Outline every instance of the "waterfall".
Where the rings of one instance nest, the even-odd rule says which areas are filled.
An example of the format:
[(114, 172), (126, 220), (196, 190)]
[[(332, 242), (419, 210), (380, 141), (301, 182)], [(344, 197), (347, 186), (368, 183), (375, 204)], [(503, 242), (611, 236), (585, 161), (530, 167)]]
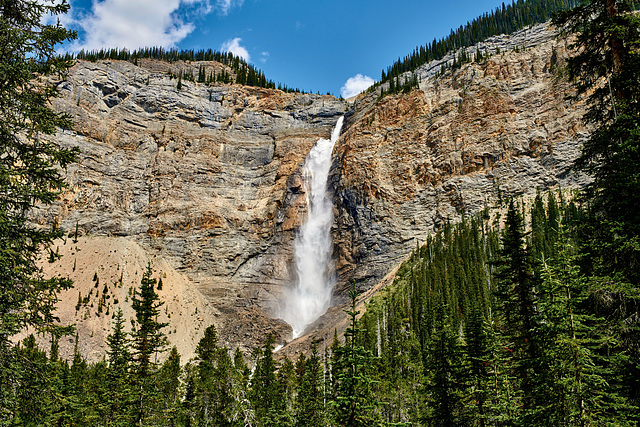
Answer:
[(343, 121), (341, 116), (332, 132), (330, 140), (320, 139), (310, 151), (306, 158), (303, 170), (308, 215), (295, 241), (295, 264), (297, 276), (296, 285), (285, 297), (281, 317), (293, 327), (293, 338), (301, 335), (309, 324), (325, 313), (329, 306), (335, 279), (335, 274), (332, 256), (333, 244), (330, 230), (333, 222), (333, 200), (327, 189), (327, 184), (333, 147), (340, 134)]

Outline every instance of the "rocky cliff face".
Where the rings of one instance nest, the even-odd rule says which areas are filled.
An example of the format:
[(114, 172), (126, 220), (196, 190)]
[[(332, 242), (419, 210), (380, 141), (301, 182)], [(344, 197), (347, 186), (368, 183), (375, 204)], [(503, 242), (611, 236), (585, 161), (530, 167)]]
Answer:
[(454, 221), (510, 197), (558, 187), (580, 186), (586, 182), (586, 177), (573, 175), (568, 169), (586, 135), (581, 119), (584, 109), (582, 102), (567, 99), (573, 92), (571, 84), (559, 76), (568, 51), (566, 40), (558, 39), (552, 29), (543, 24), (519, 32), (511, 36), (496, 37), (468, 50), (471, 55), (478, 49), (492, 56), (478, 63), (470, 63), (435, 77), (435, 71), (441, 72), (443, 64), (452, 63), (453, 55), (425, 65), (416, 72), (422, 79), (418, 90), (377, 100), (377, 93), (368, 94), (357, 101), (347, 117), (347, 129), (335, 150), (334, 186), (336, 193), (336, 256), (343, 285), (353, 277), (363, 291), (377, 282), (431, 233), (447, 221)]
[[(181, 90), (177, 90), (177, 80), (169, 77), (166, 68), (177, 65), (141, 60), (138, 66), (122, 61), (102, 61), (95, 63), (79, 61), (59, 87), (63, 96), (54, 103), (55, 108), (71, 115), (74, 125), (73, 130), (61, 132), (55, 137), (60, 145), (80, 147), (79, 160), (67, 170), (68, 187), (58, 205), (35, 213), (39, 222), (57, 221), (62, 228), (90, 239), (101, 238), (122, 239), (143, 250), (157, 272), (170, 270), (180, 277), (180, 283), (203, 296), (205, 316), (213, 316), (222, 336), (231, 345), (252, 346), (261, 342), (270, 330), (281, 340), (288, 334), (288, 325), (272, 319), (283, 287), (292, 282), (291, 263), (293, 239), (306, 209), (299, 170), (308, 151), (319, 138), (328, 136), (336, 121), (345, 111), (345, 104), (330, 96), (292, 95), (273, 90), (226, 85), (214, 87), (183, 81)], [(94, 245), (95, 254), (85, 269), (98, 270), (111, 262), (99, 245)], [(78, 310), (74, 319), (85, 334), (105, 336), (109, 328), (85, 328), (85, 310)], [(138, 286), (143, 262), (139, 262), (131, 276), (125, 288)], [(79, 268), (69, 274), (80, 287), (87, 279)], [(67, 305), (76, 305), (77, 294), (76, 290), (64, 296)], [(82, 251), (82, 240), (69, 251)], [(97, 301), (87, 317), (96, 316)], [(195, 308), (183, 307), (184, 311), (192, 312)]]
[[(98, 342), (109, 332), (109, 318), (89, 304), (98, 303), (92, 270), (104, 270), (110, 310), (126, 305), (128, 287), (135, 288), (147, 261), (164, 281), (163, 296), (171, 305), (162, 315), (173, 327), (170, 338), (188, 358), (205, 327), (214, 322), (226, 344), (251, 349), (273, 331), (281, 343), (289, 337), (289, 326), (273, 318), (284, 289), (293, 283), (292, 249), (294, 236), (304, 217), (306, 208), (300, 168), (309, 149), (321, 137), (327, 138), (339, 116), (345, 113), (346, 104), (330, 96), (303, 95), (234, 85), (208, 86), (184, 81), (181, 91), (167, 73), (200, 64), (168, 64), (147, 60), (135, 65), (122, 61), (78, 62), (59, 86), (63, 94), (54, 107), (71, 115), (75, 128), (57, 134), (60, 145), (80, 147), (80, 159), (67, 172), (69, 187), (58, 204), (35, 213), (38, 222), (56, 222), (73, 235), (77, 226), (81, 236), (76, 243), (61, 244), (67, 266), (44, 266), (53, 274), (69, 273), (79, 287), (65, 294), (62, 307), (75, 307), (79, 290), (83, 299), (91, 291), (93, 296), (77, 310), (63, 309), (64, 319), (77, 322), (80, 332)], [(344, 318), (341, 308), (352, 280), (370, 295), (418, 243), (448, 220), (453, 221), (513, 195), (531, 193), (539, 189), (581, 185), (586, 179), (566, 171), (586, 133), (580, 121), (584, 105), (566, 99), (572, 88), (553, 71), (561, 68), (567, 45), (542, 25), (508, 37), (497, 37), (478, 47), (492, 57), (434, 77), (449, 57), (417, 70), (422, 79), (419, 90), (378, 99), (377, 92), (361, 96), (350, 108), (341, 138), (335, 148), (331, 179), (335, 205), (334, 243), (339, 282), (334, 292), (334, 307), (311, 327), (311, 334), (296, 341), (299, 345), (329, 337)], [(137, 253), (134, 263), (126, 254)], [(90, 320), (103, 315), (101, 323)]]

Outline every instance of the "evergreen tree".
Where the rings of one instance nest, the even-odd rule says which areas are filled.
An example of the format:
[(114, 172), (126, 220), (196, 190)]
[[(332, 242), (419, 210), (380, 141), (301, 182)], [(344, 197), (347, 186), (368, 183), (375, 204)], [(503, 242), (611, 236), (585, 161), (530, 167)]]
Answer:
[(32, 1), (0, 1), (0, 80), (0, 219), (0, 423), (9, 422), (16, 417), (16, 398), (21, 387), (20, 379), (33, 375), (20, 372), (21, 366), (12, 347), (11, 337), (28, 326), (41, 330), (55, 328), (55, 306), (58, 290), (71, 287), (71, 281), (60, 277), (44, 279), (37, 264), (41, 252), (48, 249), (53, 240), (63, 235), (56, 227), (35, 227), (26, 217), (36, 204), (52, 204), (65, 184), (61, 172), (75, 157), (76, 150), (62, 149), (41, 136), (55, 134), (58, 128), (70, 127), (66, 116), (51, 111), (49, 100), (57, 95), (56, 87), (46, 81), (48, 76), (64, 74), (72, 63), (56, 54), (57, 45), (76, 36), (58, 24), (48, 24), (48, 17), (66, 13), (70, 7), (66, 1), (51, 3)]
[(236, 348), (233, 359), (233, 367), (234, 380), (233, 395), (234, 405), (233, 421), (236, 423), (242, 423), (245, 425), (255, 425), (255, 414), (248, 398), (248, 394), (247, 390), (251, 372), (244, 359), (244, 355), (240, 349)]
[(133, 367), (136, 390), (136, 405), (135, 422), (142, 425), (154, 406), (153, 402), (157, 399), (156, 380), (155, 375), (158, 354), (166, 349), (167, 339), (162, 330), (168, 324), (158, 322), (159, 308), (163, 305), (155, 291), (156, 279), (152, 279), (151, 263), (149, 263), (142, 277), (140, 289), (135, 291), (132, 300), (132, 306), (136, 314), (135, 328), (132, 334), (132, 353), (134, 362)]
[(453, 427), (467, 425), (470, 420), (464, 402), (464, 397), (467, 391), (467, 363), (460, 338), (457, 332), (448, 321), (443, 311), (438, 322), (424, 356), (424, 361), (426, 380), (425, 391), (427, 398), (427, 412), (424, 418), (427, 426), (436, 426), (445, 425)]
[(547, 396), (547, 404), (538, 409), (541, 418), (554, 425), (634, 425), (632, 414), (636, 411), (625, 400), (615, 376), (609, 367), (617, 356), (611, 354), (605, 362), (599, 355), (600, 349), (608, 347), (611, 338), (609, 328), (604, 328), (606, 320), (596, 315), (589, 307), (589, 286), (584, 276), (580, 274), (575, 249), (565, 232), (561, 228), (558, 243), (558, 252), (554, 259), (543, 262), (541, 286), (548, 296), (542, 303), (540, 309), (545, 321), (540, 323), (535, 332), (545, 343), (543, 356), (550, 367), (548, 374), (539, 385)]
[(472, 407), (468, 410), (471, 418), (477, 420), (478, 424), (483, 427), (487, 425), (488, 416), (487, 405), (491, 388), (488, 368), (490, 357), (490, 345), (488, 341), (488, 326), (485, 321), (484, 317), (476, 307), (472, 312), (467, 321), (465, 329), (467, 341), (466, 351), (468, 360), (469, 385), (472, 391), (470, 398), (471, 402), (466, 403)]
[(236, 381), (234, 374), (235, 368), (232, 363), (227, 347), (218, 347), (218, 340), (215, 325), (210, 325), (205, 331), (203, 338), (199, 341), (196, 352), (198, 362), (197, 373), (197, 379), (195, 383), (195, 411), (199, 420), (206, 424), (221, 426), (231, 425), (234, 417), (234, 388)]
[(157, 362), (157, 357), (159, 353), (165, 350), (167, 343), (167, 339), (162, 330), (168, 324), (158, 322), (157, 319), (159, 312), (159, 308), (163, 305), (155, 291), (156, 279), (152, 278), (151, 264), (149, 263), (143, 275), (139, 290), (135, 290), (132, 299), (132, 307), (135, 311), (136, 317), (135, 329), (132, 333), (133, 339), (133, 356), (137, 375), (143, 377), (149, 376)]
[(169, 356), (160, 368), (157, 374), (159, 395), (158, 404), (156, 411), (156, 416), (155, 425), (175, 426), (182, 417), (181, 404), (182, 392), (181, 394), (180, 380), (182, 371), (180, 363), (180, 355), (174, 345), (171, 350)]
[(589, 108), (584, 120), (593, 126), (593, 130), (574, 166), (592, 176), (593, 180), (586, 188), (583, 198), (587, 213), (586, 219), (581, 226), (585, 257), (581, 265), (588, 274), (601, 283), (601, 288), (591, 296), (595, 299), (608, 295), (602, 301), (608, 308), (607, 312), (599, 311), (613, 325), (626, 325), (614, 328), (620, 346), (614, 351), (617, 357), (624, 358), (619, 374), (624, 380), (628, 396), (636, 406), (640, 406), (640, 368), (636, 362), (640, 357), (640, 303), (638, 293), (640, 286), (640, 195), (637, 190), (640, 184), (640, 174), (637, 167), (640, 157), (640, 137), (637, 130), (640, 126), (640, 75), (637, 71), (640, 67), (640, 18), (637, 13), (630, 13), (636, 6), (635, 2), (624, 0), (592, 0), (583, 2), (580, 6), (559, 16), (556, 22), (575, 34), (577, 54), (568, 60), (568, 71), (577, 83), (578, 92), (589, 95)]
[[(323, 368), (317, 350), (315, 342), (312, 347), (312, 352), (309, 358), (305, 360), (304, 367), (299, 374), (299, 382), (297, 399), (298, 401), (296, 417), (296, 425), (302, 427), (311, 427), (315, 426), (326, 425), (326, 417), (324, 405), (323, 382)], [(302, 354), (300, 359), (304, 360)]]
[(575, 48), (578, 54), (568, 59), (569, 76), (576, 79), (579, 94), (589, 92), (589, 108), (585, 120), (596, 127), (583, 147), (574, 167), (591, 175), (595, 179), (587, 186), (585, 194), (591, 219), (589, 234), (593, 237), (589, 243), (591, 253), (597, 255), (595, 271), (599, 274), (623, 273), (625, 278), (637, 286), (640, 282), (640, 195), (637, 190), (640, 185), (640, 176), (637, 165), (640, 160), (640, 138), (636, 130), (640, 127), (640, 94), (637, 89), (640, 84), (640, 53), (637, 47), (640, 43), (640, 16), (631, 12), (633, 5), (629, 0), (591, 0), (572, 10), (560, 15), (557, 22), (576, 34)]
[(487, 372), (489, 379), (489, 391), (487, 395), (486, 408), (485, 412), (488, 425), (505, 426), (514, 426), (520, 414), (521, 402), (521, 395), (517, 381), (513, 374), (513, 352), (512, 345), (507, 339), (504, 326), (496, 316), (491, 316), (487, 319), (486, 326), (488, 347), (487, 352)]
[(507, 334), (513, 345), (514, 367), (516, 376), (521, 381), (520, 385), (523, 395), (523, 407), (524, 413), (536, 406), (544, 396), (539, 396), (534, 393), (534, 384), (537, 376), (541, 374), (538, 364), (539, 349), (533, 331), (536, 322), (535, 293), (535, 285), (529, 253), (524, 243), (524, 226), (522, 217), (516, 209), (512, 199), (508, 207), (504, 232), (502, 238), (502, 246), (497, 264), (498, 270), (496, 274), (499, 280), (499, 297)]
[(278, 393), (272, 409), (273, 415), (268, 424), (276, 426), (293, 426), (294, 418), (294, 404), (296, 396), (296, 381), (295, 368), (293, 363), (286, 355), (281, 363), (277, 372)]
[(69, 376), (69, 398), (71, 403), (69, 409), (69, 420), (71, 425), (86, 425), (87, 421), (91, 418), (92, 407), (88, 404), (89, 400), (90, 385), (89, 380), (89, 366), (79, 352), (78, 347), (78, 335), (76, 334), (74, 357), (70, 367)]
[(337, 424), (351, 427), (372, 425), (376, 423), (376, 408), (378, 404), (373, 395), (373, 381), (370, 370), (374, 363), (372, 352), (357, 344), (358, 336), (362, 331), (359, 327), (356, 316), (360, 313), (356, 309), (356, 303), (358, 296), (354, 283), (353, 289), (348, 293), (351, 300), (351, 310), (344, 310), (350, 318), (350, 325), (345, 331), (345, 346), (336, 346), (332, 358), (335, 386), (335, 395), (332, 404), (334, 408), (334, 417)]
[(38, 425), (39, 420), (45, 419), (47, 415), (43, 397), (41, 393), (48, 390), (47, 378), (45, 377), (47, 360), (46, 353), (38, 348), (35, 338), (32, 334), (23, 340), (22, 346), (17, 346), (17, 354), (22, 362), (21, 370), (19, 380), (21, 385), (17, 393), (18, 404), (15, 418), (14, 419), (15, 425), (34, 426)]
[(259, 425), (278, 425), (273, 423), (278, 419), (278, 409), (283, 409), (278, 407), (281, 400), (276, 373), (278, 365), (273, 356), (273, 352), (275, 341), (273, 335), (269, 334), (266, 339), (263, 348), (257, 350), (258, 358), (254, 372), (251, 378), (251, 388), (249, 392), (249, 398), (255, 411), (255, 416)]
[(131, 405), (131, 393), (129, 377), (130, 373), (130, 349), (128, 335), (124, 329), (124, 321), (122, 309), (118, 309), (115, 315), (112, 333), (106, 337), (107, 346), (108, 370), (106, 379), (110, 392), (107, 397), (108, 401), (109, 415), (109, 425), (116, 426), (125, 426), (129, 424), (130, 416), (128, 411)]

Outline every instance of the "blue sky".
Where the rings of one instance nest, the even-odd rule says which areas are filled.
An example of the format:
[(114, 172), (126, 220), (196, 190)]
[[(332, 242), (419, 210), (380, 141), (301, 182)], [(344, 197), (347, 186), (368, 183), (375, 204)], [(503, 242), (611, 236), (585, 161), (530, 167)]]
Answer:
[(294, 88), (315, 92), (349, 95), (380, 78), (380, 72), (398, 58), (408, 54), (417, 46), (449, 34), (450, 30), (502, 4), (499, 0), (397, 1), (323, 0), (317, 1), (299, 0), (71, 0), (71, 11), (62, 21), (67, 26), (79, 31), (79, 39), (65, 49), (72, 50), (117, 47), (135, 48), (156, 45), (186, 49), (201, 49), (230, 50), (264, 71), (268, 78)]

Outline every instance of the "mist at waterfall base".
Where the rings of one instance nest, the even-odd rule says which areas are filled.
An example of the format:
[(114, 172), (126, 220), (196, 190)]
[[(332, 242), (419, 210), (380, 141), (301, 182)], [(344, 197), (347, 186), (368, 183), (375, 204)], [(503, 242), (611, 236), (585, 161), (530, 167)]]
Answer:
[(327, 184), (333, 147), (340, 134), (343, 121), (342, 116), (335, 126), (330, 140), (320, 139), (307, 155), (303, 169), (303, 174), (308, 212), (307, 217), (296, 238), (294, 250), (297, 279), (296, 284), (285, 296), (280, 317), (292, 326), (294, 338), (300, 336), (308, 325), (324, 314), (329, 307), (335, 279), (335, 270), (332, 257), (333, 247), (331, 228), (333, 221), (333, 203), (332, 196), (327, 190)]

